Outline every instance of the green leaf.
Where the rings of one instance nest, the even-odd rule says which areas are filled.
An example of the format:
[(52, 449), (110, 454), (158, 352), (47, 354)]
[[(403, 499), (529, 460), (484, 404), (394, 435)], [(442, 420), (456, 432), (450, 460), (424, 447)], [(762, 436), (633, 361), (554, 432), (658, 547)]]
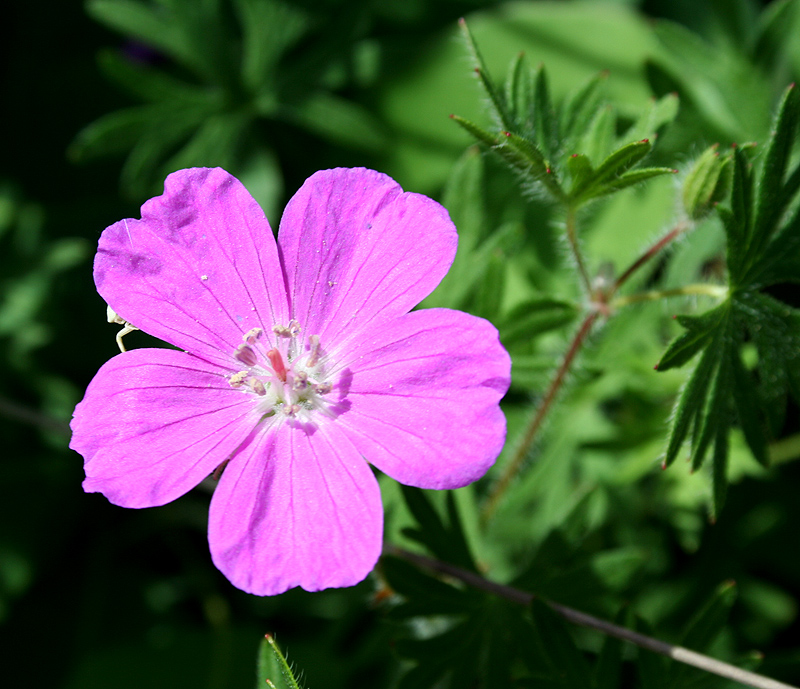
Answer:
[[(638, 649), (636, 659), (636, 665), (642, 689), (667, 689), (666, 679), (668, 675), (670, 662), (663, 656), (643, 649)], [(636, 618), (635, 630), (647, 636), (656, 637), (656, 633), (646, 621), (640, 618)]]
[[(452, 119), (476, 139), (476, 140), (485, 145), (492, 148), (501, 144), (499, 137), (490, 133), (472, 122), (457, 115), (450, 115)], [(509, 162), (515, 164), (522, 160), (519, 156), (515, 156)]]
[(459, 24), (475, 64), (475, 71), (484, 90), (489, 98), (491, 105), (491, 112), (498, 125), (505, 129), (510, 130), (514, 129), (515, 123), (510, 113), (503, 93), (494, 85), (482, 56), (465, 20), (461, 19)]
[(284, 52), (298, 41), (308, 27), (309, 19), (300, 9), (283, 2), (272, 0), (235, 0), (234, 4), (238, 14), (239, 24), (242, 29), (242, 61), (241, 65), (242, 81), (251, 93), (256, 93), (271, 86), (270, 82), (274, 77), (274, 71), (280, 58)]
[(107, 77), (121, 85), (132, 94), (147, 102), (158, 103), (165, 101), (175, 101), (176, 103), (205, 110), (218, 109), (222, 107), (223, 103), (219, 93), (211, 89), (202, 88), (171, 76), (160, 70), (149, 67), (140, 66), (114, 52), (104, 50), (99, 57), (100, 67)]
[(496, 251), (490, 255), (484, 268), (481, 282), (475, 292), (475, 300), (473, 308), (473, 314), (496, 323), (500, 312), (505, 290), (505, 281), (507, 270), (507, 261), (502, 252)]
[(578, 306), (571, 302), (548, 297), (538, 297), (526, 301), (514, 308), (501, 322), (499, 326), (502, 341), (507, 347), (521, 341), (529, 341), (545, 333), (562, 327), (572, 322), (579, 312)]
[(425, 546), (434, 557), (472, 571), (478, 571), (471, 554), (452, 495), (449, 491), (446, 498), (447, 504), (448, 524), (438, 513), (423, 490), (409, 486), (401, 485), (403, 496), (408, 507), (420, 528), (404, 530), (404, 534)]
[[(747, 276), (751, 285), (761, 287), (783, 282), (800, 282), (800, 207), (794, 214), (776, 234), (764, 251), (759, 262), (752, 267)], [(795, 195), (800, 185), (800, 169), (800, 164), (787, 182), (786, 190), (791, 184)]]
[(257, 680), (256, 689), (264, 689), (264, 687), (279, 689), (301, 689), (288, 663), (271, 634), (267, 634), (261, 643), (258, 654), (257, 669)]
[(540, 65), (536, 70), (533, 76), (534, 83), (533, 128), (536, 145), (549, 157), (553, 157), (556, 152), (559, 137), (558, 126), (558, 120), (550, 96), (550, 92), (547, 75), (544, 66)]
[[(593, 673), (593, 686), (597, 689), (617, 689), (620, 685), (624, 647), (622, 640), (609, 636), (605, 636)], [(626, 608), (622, 608), (614, 619), (614, 623), (620, 626), (627, 626), (631, 616)]]
[(87, 5), (87, 12), (98, 21), (122, 33), (136, 38), (192, 70), (199, 77), (219, 83), (224, 70), (218, 33), (221, 24), (217, 21), (213, 5), (192, 3), (193, 7), (182, 7), (178, 4), (168, 4), (151, 5), (133, 0), (90, 0)]
[(790, 391), (795, 398), (800, 400), (800, 312), (768, 295), (757, 292), (740, 294), (735, 306), (740, 310), (739, 318), (756, 347), (758, 355), (759, 398), (773, 436), (777, 436), (783, 426), (787, 396)]
[(784, 188), (784, 180), (800, 120), (800, 90), (793, 84), (786, 89), (777, 115), (775, 126), (766, 155), (762, 173), (758, 185), (755, 220), (752, 239), (748, 243), (748, 251), (752, 260), (760, 255), (770, 238), (777, 229), (779, 221), (796, 190)]
[(755, 386), (750, 374), (745, 368), (740, 356), (736, 351), (731, 357), (731, 366), (734, 379), (732, 389), (733, 399), (739, 421), (747, 443), (756, 459), (762, 466), (767, 467), (769, 463), (767, 443), (767, 439), (764, 429), (764, 422), (757, 398), (752, 392)]
[[(572, 186), (568, 192), (571, 203), (577, 205), (585, 202), (592, 198), (608, 193), (610, 189), (623, 188), (642, 180), (636, 178), (627, 183), (622, 179), (623, 174), (643, 159), (650, 151), (652, 146), (648, 140), (644, 140), (628, 144), (616, 150), (604, 159), (591, 175), (583, 178), (581, 182)], [(642, 179), (664, 173), (665, 169), (657, 169), (656, 174), (648, 173)]]
[(611, 178), (619, 176), (631, 168), (648, 155), (652, 148), (652, 145), (649, 140), (645, 139), (637, 142), (630, 143), (618, 149), (612, 153), (597, 167), (596, 174), (596, 178), (592, 183), (601, 184)]
[(673, 415), (673, 421), (668, 440), (667, 448), (663, 462), (665, 467), (670, 465), (674, 462), (695, 418), (705, 403), (709, 383), (716, 372), (717, 362), (712, 347), (707, 347), (679, 397)]
[(708, 346), (715, 332), (726, 315), (727, 305), (723, 304), (699, 316), (678, 315), (676, 319), (687, 331), (675, 339), (669, 346), (655, 368), (662, 372), (673, 368), (682, 366), (694, 357), (699, 351)]
[(513, 60), (507, 72), (504, 95), (516, 128), (524, 128), (526, 119), (532, 111), (533, 103), (533, 85), (530, 70), (527, 65), (524, 53), (519, 51)]
[(701, 467), (711, 442), (716, 440), (719, 429), (729, 427), (729, 403), (731, 392), (730, 359), (732, 353), (730, 349), (722, 346), (721, 338), (718, 334), (714, 341), (709, 345), (709, 349), (713, 349), (720, 352), (720, 358), (709, 382), (706, 403), (698, 406), (695, 418), (695, 426), (692, 439), (692, 470), (696, 471)]
[(396, 557), (383, 556), (381, 560), (381, 572), (392, 590), (404, 598), (403, 602), (390, 609), (388, 615), (393, 620), (402, 620), (422, 616), (463, 614), (472, 607), (474, 601), (470, 591), (466, 592), (423, 572), (416, 566)]
[(630, 171), (623, 174), (619, 177), (603, 185), (594, 195), (595, 198), (628, 188), (639, 184), (653, 178), (662, 176), (666, 174), (676, 174), (678, 171), (672, 168), (660, 168), (646, 168)]
[(545, 602), (535, 598), (530, 606), (538, 655), (547, 663), (545, 668), (529, 667), (532, 673), (540, 672), (544, 669), (550, 677), (556, 680), (561, 687), (572, 689), (586, 689), (592, 686), (592, 676), (586, 660), (581, 652), (576, 646), (564, 622)]
[(577, 140), (588, 128), (604, 97), (604, 90), (608, 76), (608, 72), (602, 72), (589, 79), (586, 83), (570, 94), (562, 106), (559, 119), (561, 136), (565, 139)]
[(795, 26), (795, 17), (797, 9), (797, 0), (776, 0), (765, 7), (758, 19), (757, 34), (753, 49), (753, 59), (756, 65), (760, 66), (767, 75), (774, 72), (782, 52), (786, 52), (792, 30)]
[(752, 238), (753, 218), (752, 198), (753, 194), (753, 184), (748, 162), (740, 148), (734, 149), (731, 201), (731, 210), (720, 209), (727, 240), (727, 261), (731, 284), (737, 285), (745, 267), (745, 263)]
[(395, 642), (395, 649), (401, 657), (416, 662), (415, 666), (401, 678), (397, 686), (401, 689), (460, 689), (466, 686), (494, 686), (503, 687), (512, 686), (511, 673), (529, 659), (532, 633), (531, 625), (523, 618), (524, 607), (480, 593), (476, 595), (476, 602), (458, 621), (443, 632), (433, 635), (429, 633), (413, 638), (401, 638)]
[[(532, 180), (542, 182), (555, 198), (560, 199), (564, 198), (564, 193), (558, 180), (553, 173), (550, 163), (544, 157), (540, 150), (531, 142), (510, 132), (503, 132), (507, 144), (517, 155), (513, 157), (508, 157), (507, 160), (517, 159), (515, 167)], [(503, 145), (496, 150), (503, 155)]]
[(379, 152), (385, 149), (388, 139), (381, 126), (365, 108), (351, 101), (326, 92), (320, 92), (310, 96), (297, 105), (285, 105), (280, 111), (280, 118), (293, 122), (333, 143), (368, 152)]
[(570, 156), (567, 160), (567, 169), (570, 175), (572, 188), (584, 187), (588, 185), (594, 174), (594, 169), (590, 160), (586, 155), (575, 153)]
[(636, 141), (646, 139), (655, 139), (665, 127), (674, 121), (678, 113), (680, 102), (679, 96), (671, 92), (656, 100), (651, 100), (637, 120), (624, 134), (625, 141)]
[(616, 130), (617, 115), (614, 109), (610, 104), (606, 104), (597, 111), (592, 119), (588, 128), (577, 144), (576, 149), (592, 161), (599, 162), (613, 149), (616, 138)]

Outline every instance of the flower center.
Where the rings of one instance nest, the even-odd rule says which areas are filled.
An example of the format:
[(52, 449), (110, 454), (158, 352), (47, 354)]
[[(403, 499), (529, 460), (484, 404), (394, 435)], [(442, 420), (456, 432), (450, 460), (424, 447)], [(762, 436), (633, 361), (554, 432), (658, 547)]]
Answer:
[(263, 333), (262, 328), (254, 328), (243, 336), (243, 343), (236, 348), (233, 357), (246, 367), (228, 377), (231, 387), (243, 389), (257, 398), (257, 408), (263, 418), (275, 416), (297, 418), (304, 421), (309, 420), (316, 411), (332, 416), (331, 405), (325, 397), (334, 388), (327, 373), (331, 367), (328, 358), (322, 351), (318, 335), (312, 335), (303, 340), (299, 323), (293, 320), (287, 326), (275, 325), (272, 329), (277, 341), (275, 347), (267, 350), (259, 341)]

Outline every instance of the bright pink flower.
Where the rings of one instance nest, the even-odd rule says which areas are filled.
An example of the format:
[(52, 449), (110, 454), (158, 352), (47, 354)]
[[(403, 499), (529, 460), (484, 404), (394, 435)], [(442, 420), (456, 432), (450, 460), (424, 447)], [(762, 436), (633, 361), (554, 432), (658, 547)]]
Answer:
[(142, 219), (117, 222), (102, 234), (93, 270), (98, 291), (119, 315), (145, 331), (184, 350), (140, 349), (117, 355), (100, 369), (74, 413), (72, 447), (85, 457), (85, 491), (102, 493), (114, 504), (135, 508), (163, 505), (177, 498), (225, 465), (209, 507), (209, 544), (214, 563), (237, 587), (259, 595), (277, 594), (298, 585), (310, 591), (356, 584), (373, 568), (382, 548), (382, 509), (378, 484), (367, 462), (404, 484), (440, 489), (461, 487), (483, 476), (502, 450), (506, 423), (497, 403), (509, 386), (510, 361), (491, 323), (447, 308), (409, 311), (436, 287), (453, 261), (458, 235), (444, 208), (425, 196), (405, 192), (386, 175), (364, 169), (336, 169), (315, 173), (289, 202), (281, 222), (277, 243), (260, 207), (237, 180), (221, 169), (187, 169), (168, 176), (163, 194), (142, 206)]

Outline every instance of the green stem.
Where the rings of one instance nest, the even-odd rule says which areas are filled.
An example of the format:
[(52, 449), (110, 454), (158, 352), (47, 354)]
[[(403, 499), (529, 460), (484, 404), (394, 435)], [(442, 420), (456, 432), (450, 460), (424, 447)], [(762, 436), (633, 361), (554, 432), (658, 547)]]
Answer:
[(614, 309), (634, 303), (658, 300), (674, 296), (691, 295), (702, 295), (723, 298), (728, 295), (728, 288), (724, 286), (702, 283), (665, 290), (654, 290), (617, 298), (610, 302), (609, 306)]
[[(740, 668), (699, 653), (639, 633), (554, 602), (545, 601), (553, 611), (570, 622), (599, 631), (606, 635), (632, 643), (640, 647), (665, 656), (677, 661), (757, 689), (798, 689), (792, 686)], [(523, 605), (529, 605), (535, 597), (533, 594), (488, 580), (477, 574), (447, 563), (420, 555), (387, 543), (384, 547), (384, 554), (402, 558), (422, 568), (457, 579), (473, 587)]]
[(599, 314), (597, 310), (587, 315), (573, 339), (565, 356), (513, 455), (500, 477), (493, 486), (482, 511), (482, 518), (485, 522), (492, 516), (500, 500), (521, 468), (537, 434), (548, 412), (551, 408), (573, 362), (590, 332)]
[(777, 464), (783, 463), (800, 458), (800, 433), (780, 440), (770, 444), (769, 449), (770, 463)]
[(566, 219), (566, 234), (583, 284), (587, 294), (592, 294), (592, 283), (581, 252), (578, 243), (576, 227), (576, 212), (572, 207), (568, 207)]

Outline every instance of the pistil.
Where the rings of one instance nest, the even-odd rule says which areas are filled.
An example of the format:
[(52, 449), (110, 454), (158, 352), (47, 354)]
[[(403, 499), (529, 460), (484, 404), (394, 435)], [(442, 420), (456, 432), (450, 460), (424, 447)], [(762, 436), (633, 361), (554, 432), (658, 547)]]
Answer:
[(285, 383), (287, 379), (287, 370), (281, 354), (277, 349), (273, 348), (267, 352), (267, 356), (277, 377), (283, 382)]

